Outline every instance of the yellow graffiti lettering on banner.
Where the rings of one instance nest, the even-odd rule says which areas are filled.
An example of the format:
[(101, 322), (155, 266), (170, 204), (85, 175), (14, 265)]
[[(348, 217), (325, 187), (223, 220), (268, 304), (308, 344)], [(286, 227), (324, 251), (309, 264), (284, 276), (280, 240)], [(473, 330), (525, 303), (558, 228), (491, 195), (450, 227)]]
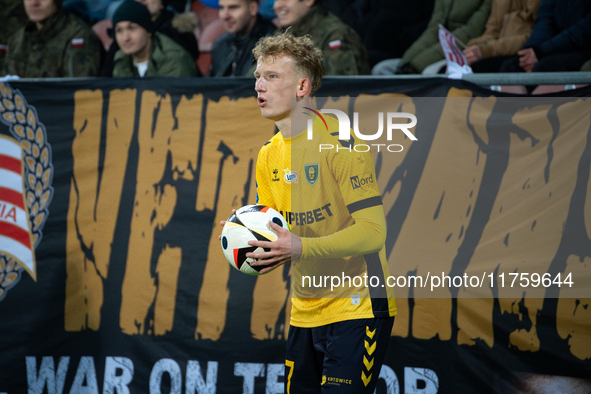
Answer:
[[(446, 155), (428, 155), (405, 220), (390, 256), (390, 271), (392, 275), (404, 275), (408, 272), (414, 272), (418, 275), (425, 275), (429, 271), (449, 271), (463, 241), (464, 230), (470, 222), (473, 212), (469, 207), (474, 206), (486, 161), (483, 154), (478, 161), (479, 147), (474, 140), (469, 140), (464, 137), (471, 134), (466, 115), (470, 113), (470, 100), (455, 97), (471, 97), (471, 91), (462, 91), (451, 88), (444, 103), (430, 149), (434, 152), (447, 152)], [(393, 334), (402, 336), (409, 334), (417, 338), (426, 339), (437, 337), (441, 340), (449, 340), (452, 335), (451, 325), (452, 305), (449, 292), (446, 288), (432, 292), (428, 289), (415, 288), (414, 293), (414, 308), (412, 312), (408, 311), (407, 301), (402, 299), (409, 294), (397, 294), (397, 306), (399, 310)], [(479, 122), (487, 118), (493, 109), (488, 106), (479, 107)], [(387, 180), (393, 175), (388, 171), (379, 175), (378, 184), (382, 185), (386, 181), (379, 179), (385, 176)], [(446, 171), (442, 176), (442, 169), (457, 168), (462, 171)], [(412, 316), (412, 322), (403, 322), (408, 316)], [(434, 293), (441, 298), (435, 299), (422, 297), (433, 297)], [(425, 258), (437, 255), (437, 259)], [(407, 332), (409, 326), (413, 332)], [(417, 233), (422, 236), (417, 240)]]
[[(577, 101), (554, 107), (561, 127), (556, 128), (551, 119), (554, 115), (550, 113), (553, 105), (542, 105), (520, 110), (511, 117), (512, 123), (522, 131), (524, 135), (510, 134), (508, 162), (487, 224), (482, 234), (482, 241), (477, 247), (467, 270), (491, 266), (491, 260), (498, 264), (498, 273), (523, 272), (547, 272), (557, 252), (563, 236), (563, 225), (566, 221), (578, 174), (577, 166), (566, 166), (558, 158), (564, 155), (580, 158), (586, 145), (587, 133), (572, 133), (573, 127), (584, 130), (589, 130), (591, 120), (583, 102)], [(523, 351), (537, 351), (541, 347), (537, 331), (537, 319), (544, 302), (545, 288), (541, 286), (536, 289), (529, 289), (523, 298), (506, 297), (507, 288), (500, 288), (498, 293), (501, 312), (517, 315), (519, 319), (531, 322), (530, 328), (519, 328), (509, 334), (510, 344)], [(471, 339), (482, 338), (480, 333), (463, 328), (461, 322), (471, 319), (471, 315), (458, 315), (460, 329)], [(489, 303), (486, 316), (492, 316), (493, 303)], [(531, 205), (537, 208), (532, 216)]]
[(107, 277), (113, 239), (119, 208), (127, 162), (129, 148), (134, 128), (134, 107), (136, 90), (127, 89), (110, 91), (106, 131), (106, 143), (103, 169), (99, 179), (99, 160), (101, 153), (101, 139), (103, 96), (100, 90), (93, 91), (85, 90), (77, 91), (74, 96), (75, 104), (73, 127), (76, 134), (72, 143), (73, 171), (70, 194), (70, 203), (68, 211), (66, 268), (67, 272), (65, 316), (65, 330), (70, 331), (85, 329), (98, 330), (100, 325), (100, 312), (103, 302), (103, 282)]
[[(175, 309), (175, 305), (166, 304), (158, 298), (168, 296), (168, 291), (158, 292), (159, 289), (172, 288), (176, 290), (180, 262), (157, 258), (156, 272), (168, 271), (166, 275), (159, 276), (157, 282), (151, 271), (155, 231), (164, 229), (170, 222), (177, 203), (177, 191), (174, 185), (162, 184), (169, 154), (177, 174), (184, 176), (184, 171), (196, 165), (198, 145), (194, 140), (199, 134), (202, 96), (196, 96), (191, 99), (182, 98), (178, 105), (176, 113), (182, 113), (177, 122), (173, 113), (170, 95), (162, 96), (148, 90), (142, 93), (138, 129), (138, 142), (139, 148), (135, 196), (133, 208), (125, 273), (122, 286), (122, 299), (120, 315), (120, 323), (122, 331), (129, 334), (153, 334), (156, 328), (160, 334), (167, 331), (159, 326), (170, 327), (170, 316), (163, 322), (156, 322), (149, 312), (154, 308), (154, 316), (168, 316), (157, 310), (159, 306)], [(179, 259), (181, 252), (177, 251)]]
[[(215, 224), (207, 252), (208, 258), (204, 273), (203, 283), (199, 296), (199, 306), (197, 312), (197, 327), (195, 333), (196, 338), (218, 340), (226, 324), (228, 293), (229, 264), (218, 264), (225, 260), (217, 237), (221, 232), (221, 227), (217, 229), (217, 223), (228, 218), (232, 210), (254, 202), (256, 198), (255, 179), (255, 166), (259, 148), (274, 134), (274, 124), (261, 116), (255, 97), (234, 99), (223, 97), (216, 101), (207, 101), (206, 121), (208, 125), (216, 125), (205, 136), (203, 144), (203, 163), (208, 163), (207, 171), (201, 171), (196, 204), (197, 211), (207, 210), (216, 211)], [(255, 306), (260, 302), (266, 305), (261, 308), (253, 307), (252, 324), (258, 326), (251, 329), (255, 337), (268, 335), (266, 327), (274, 327), (281, 305), (276, 300), (287, 291), (279, 269), (277, 271), (259, 278), (256, 283), (253, 297)], [(266, 296), (271, 291), (279, 297), (271, 300)], [(265, 295), (256, 290), (263, 281)], [(262, 316), (255, 317), (259, 312)]]

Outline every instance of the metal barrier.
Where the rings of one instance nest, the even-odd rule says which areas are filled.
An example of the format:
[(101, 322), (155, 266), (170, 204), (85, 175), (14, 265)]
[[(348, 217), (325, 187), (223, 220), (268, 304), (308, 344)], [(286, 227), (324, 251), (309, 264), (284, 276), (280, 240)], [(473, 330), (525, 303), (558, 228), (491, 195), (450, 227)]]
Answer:
[[(577, 72), (549, 72), (527, 73), (482, 73), (466, 74), (462, 75), (462, 80), (481, 85), (560, 85), (591, 84), (591, 72), (575, 71)], [(420, 80), (434, 78), (448, 78), (446, 74), (429, 75), (414, 74), (410, 75), (402, 75), (380, 76), (373, 75), (353, 76), (357, 79), (377, 79)], [(92, 80), (96, 78), (35, 78), (33, 79), (20, 79), (20, 81), (35, 82), (66, 81)], [(331, 76), (324, 78), (336, 79), (343, 78), (351, 78), (347, 76)], [(0, 82), (10, 82), (16, 80), (9, 78), (0, 78)], [(235, 81), (251, 79), (248, 77), (234, 77)]]
[[(481, 85), (542, 85), (540, 84), (555, 85), (586, 84), (591, 84), (591, 72), (575, 71), (577, 72), (549, 72), (527, 73), (485, 73), (463, 74), (462, 80)], [(446, 74), (430, 75), (420, 75), (415, 75), (369, 76), (356, 76), (356, 78), (369, 78), (402, 79), (448, 78)]]

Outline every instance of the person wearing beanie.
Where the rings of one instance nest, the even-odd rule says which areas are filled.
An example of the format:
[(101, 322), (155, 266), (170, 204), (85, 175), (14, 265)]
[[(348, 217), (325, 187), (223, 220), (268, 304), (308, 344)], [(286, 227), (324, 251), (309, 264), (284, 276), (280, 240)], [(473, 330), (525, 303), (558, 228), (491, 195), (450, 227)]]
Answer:
[(36, 78), (83, 77), (96, 76), (100, 68), (102, 49), (99, 39), (85, 23), (73, 15), (66, 12), (61, 8), (62, 0), (22, 0), (28, 20), (26, 24), (9, 37), (6, 44), (7, 48), (2, 70), (2, 75), (17, 75), (22, 78)]
[[(154, 25), (154, 31), (165, 35), (173, 40), (184, 48), (190, 55), (195, 63), (198, 58), (200, 53), (194, 31), (198, 23), (197, 16), (192, 12), (177, 14), (168, 8), (169, 0), (135, 0), (147, 7)], [(114, 59), (115, 53), (120, 49), (115, 39), (107, 52), (100, 75), (107, 77), (113, 76)]]
[(135, 0), (125, 0), (113, 14), (112, 22), (114, 29), (116, 42), (120, 48), (116, 53), (114, 58), (113, 77), (153, 76), (184, 77), (198, 76), (198, 72), (195, 63), (187, 51), (169, 37), (156, 31), (148, 8)]

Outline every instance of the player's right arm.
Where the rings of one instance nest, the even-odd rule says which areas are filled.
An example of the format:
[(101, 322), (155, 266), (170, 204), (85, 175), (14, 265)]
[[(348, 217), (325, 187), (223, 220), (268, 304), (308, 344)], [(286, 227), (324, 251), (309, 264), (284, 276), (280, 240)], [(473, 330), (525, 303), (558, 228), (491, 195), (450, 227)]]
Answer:
[[(266, 174), (265, 167), (266, 169), (266, 156), (263, 152), (263, 149), (261, 149), (258, 155), (256, 169), (256, 178), (255, 182), (256, 192), (256, 204), (264, 205), (274, 207), (272, 203), (270, 188), (268, 179), (265, 178), (264, 174)], [(226, 220), (220, 222), (221, 227), (225, 225)], [(232, 209), (233, 214), (237, 209)], [(221, 240), (221, 235), (217, 237)]]
[(269, 206), (275, 209), (277, 208), (273, 201), (271, 192), (270, 187), (270, 183), (268, 178), (267, 163), (267, 153), (263, 147), (259, 152), (257, 159), (256, 170), (256, 204), (264, 205)]

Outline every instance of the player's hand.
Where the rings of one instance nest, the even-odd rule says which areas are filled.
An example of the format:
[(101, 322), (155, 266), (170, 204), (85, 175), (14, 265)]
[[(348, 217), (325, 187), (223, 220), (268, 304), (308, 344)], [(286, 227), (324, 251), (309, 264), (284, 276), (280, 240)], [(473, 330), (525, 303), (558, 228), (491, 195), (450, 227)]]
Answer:
[(269, 224), (270, 228), (278, 234), (278, 238), (275, 242), (261, 241), (248, 241), (249, 245), (260, 247), (266, 249), (270, 249), (270, 251), (251, 253), (247, 253), (246, 257), (260, 259), (249, 264), (252, 266), (259, 267), (265, 267), (259, 271), (262, 275), (280, 266), (297, 260), (301, 257), (302, 249), (301, 239), (290, 231), (270, 221)]
[(469, 66), (473, 64), (475, 62), (482, 59), (482, 56), (480, 48), (476, 45), (471, 45), (464, 50), (463, 53), (465, 56)]
[(538, 62), (537, 57), (533, 48), (526, 48), (518, 51), (517, 53), (519, 57), (519, 66), (526, 72), (531, 72), (534, 67)]
[[(227, 221), (224, 220), (220, 222), (220, 225), (223, 227), (226, 223)], [(236, 209), (232, 209), (232, 213), (233, 215), (236, 211)], [(218, 240), (222, 241), (221, 240), (221, 233), (218, 237)]]

